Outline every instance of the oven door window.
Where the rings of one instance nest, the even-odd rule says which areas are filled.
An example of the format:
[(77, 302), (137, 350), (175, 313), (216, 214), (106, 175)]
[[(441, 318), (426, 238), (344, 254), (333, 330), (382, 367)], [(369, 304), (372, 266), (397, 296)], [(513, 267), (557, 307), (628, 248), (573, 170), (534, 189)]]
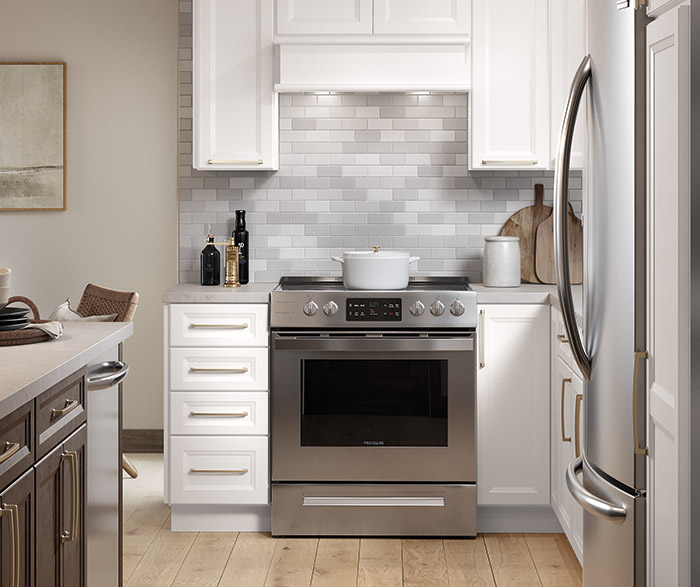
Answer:
[(301, 360), (301, 446), (447, 446), (447, 360)]

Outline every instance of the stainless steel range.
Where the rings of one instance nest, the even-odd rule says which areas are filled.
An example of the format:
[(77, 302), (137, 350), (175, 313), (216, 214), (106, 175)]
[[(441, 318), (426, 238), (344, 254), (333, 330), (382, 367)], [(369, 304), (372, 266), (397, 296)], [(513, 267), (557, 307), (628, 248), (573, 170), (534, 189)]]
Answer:
[(475, 359), (476, 295), (464, 277), (412, 278), (405, 291), (346, 291), (340, 278), (285, 277), (271, 294), (272, 404), (272, 535), (417, 535), (472, 536), (476, 534)]

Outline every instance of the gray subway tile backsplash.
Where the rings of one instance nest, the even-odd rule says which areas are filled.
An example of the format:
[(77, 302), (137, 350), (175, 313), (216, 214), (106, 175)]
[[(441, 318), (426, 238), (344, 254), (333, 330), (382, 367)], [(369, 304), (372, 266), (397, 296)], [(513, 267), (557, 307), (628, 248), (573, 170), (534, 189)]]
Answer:
[[(179, 265), (181, 282), (199, 281), (199, 253), (204, 246), (209, 222), (217, 240), (227, 239), (233, 227), (236, 209), (245, 209), (251, 238), (251, 281), (272, 282), (287, 274), (340, 274), (340, 265), (329, 258), (345, 250), (375, 246), (404, 249), (421, 258), (413, 272), (436, 275), (467, 274), (472, 281), (481, 281), (484, 236), (498, 234), (510, 214), (534, 202), (534, 184), (545, 184), (545, 204), (552, 205), (553, 172), (529, 171), (467, 171), (467, 94), (280, 94), (280, 170), (276, 172), (206, 172), (191, 169), (192, 138), (191, 2), (181, 2), (179, 171), (180, 227)], [(573, 210), (581, 214), (582, 174), (574, 171), (570, 181)]]

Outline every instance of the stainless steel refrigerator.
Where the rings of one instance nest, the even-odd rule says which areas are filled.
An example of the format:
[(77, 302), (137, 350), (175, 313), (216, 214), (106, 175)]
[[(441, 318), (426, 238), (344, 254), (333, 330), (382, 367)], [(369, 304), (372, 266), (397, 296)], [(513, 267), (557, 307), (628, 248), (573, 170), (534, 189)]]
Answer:
[[(587, 382), (584, 393), (585, 415), (585, 435), (583, 456), (571, 463), (566, 474), (568, 489), (584, 510), (583, 543), (583, 587), (619, 587), (644, 585), (646, 541), (646, 464), (644, 428), (645, 416), (643, 382), (639, 382), (639, 397), (634, 401), (635, 368), (639, 367), (639, 377), (643, 377), (643, 365), (638, 364), (645, 346), (645, 43), (646, 11), (631, 2), (612, 0), (587, 0), (587, 58), (581, 65), (573, 81), (560, 136), (555, 179), (555, 241), (557, 284), (571, 349)], [(567, 239), (568, 161), (577, 109), (587, 85), (588, 91), (586, 114), (587, 151), (584, 176), (584, 278), (583, 337), (577, 327), (569, 282)]]

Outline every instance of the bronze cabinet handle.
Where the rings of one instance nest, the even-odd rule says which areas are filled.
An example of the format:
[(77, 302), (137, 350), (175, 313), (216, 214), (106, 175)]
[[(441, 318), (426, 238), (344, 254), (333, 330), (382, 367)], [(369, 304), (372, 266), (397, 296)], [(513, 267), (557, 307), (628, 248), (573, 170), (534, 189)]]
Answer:
[(581, 403), (583, 399), (583, 394), (576, 394), (575, 413), (575, 452), (576, 458), (580, 458), (580, 423)]
[(202, 473), (207, 474), (245, 474), (249, 472), (249, 469), (245, 468), (241, 469), (234, 469), (230, 470), (224, 469), (204, 469), (190, 468), (189, 472), (192, 474)]
[(561, 397), (561, 428), (562, 442), (571, 442), (571, 437), (567, 437), (565, 433), (565, 391), (566, 383), (571, 383), (573, 379), (569, 378), (562, 378)]
[(248, 416), (250, 414), (247, 412), (206, 412), (190, 411), (190, 417), (232, 417), (243, 418)]
[(78, 453), (75, 451), (65, 451), (61, 456), (61, 462), (68, 460), (71, 464), (71, 476), (72, 488), (71, 492), (72, 514), (71, 529), (63, 531), (61, 535), (61, 543), (70, 542), (74, 541), (77, 537), (78, 531), (79, 494), (78, 461)]
[(189, 370), (190, 373), (226, 373), (241, 374), (246, 373), (250, 370), (246, 367), (240, 368), (200, 368), (190, 367)]
[(641, 352), (635, 352), (634, 362), (633, 385), (633, 424), (634, 450), (635, 454), (644, 455), (648, 455), (648, 448), (639, 446), (638, 413), (638, 365), (640, 359), (648, 359), (648, 351), (643, 351)]
[(556, 337), (560, 342), (561, 343), (569, 343), (570, 341), (566, 338), (564, 334), (557, 334)]
[(72, 400), (66, 399), (65, 405), (63, 409), (52, 409), (51, 414), (51, 418), (57, 417), (61, 417), (69, 413), (79, 406), (79, 400)]
[(248, 323), (234, 324), (208, 324), (190, 323), (189, 328), (195, 329), (199, 328), (204, 329), (228, 329), (239, 330), (248, 329)]
[(485, 310), (481, 309), (479, 312), (480, 316), (480, 330), (479, 334), (480, 340), (480, 362), (479, 366), (482, 368), (485, 368), (485, 355), (484, 357), (485, 349)]
[(18, 505), (3, 504), (0, 510), (0, 516), (4, 513), (10, 514), (10, 523), (12, 555), (10, 560), (12, 569), (11, 574), (11, 587), (19, 587), (20, 583), (20, 543), (19, 520)]
[(0, 456), (0, 464), (1, 464), (10, 458), (20, 450), (20, 443), (12, 443), (8, 441), (5, 444), (5, 448), (4, 452)]

